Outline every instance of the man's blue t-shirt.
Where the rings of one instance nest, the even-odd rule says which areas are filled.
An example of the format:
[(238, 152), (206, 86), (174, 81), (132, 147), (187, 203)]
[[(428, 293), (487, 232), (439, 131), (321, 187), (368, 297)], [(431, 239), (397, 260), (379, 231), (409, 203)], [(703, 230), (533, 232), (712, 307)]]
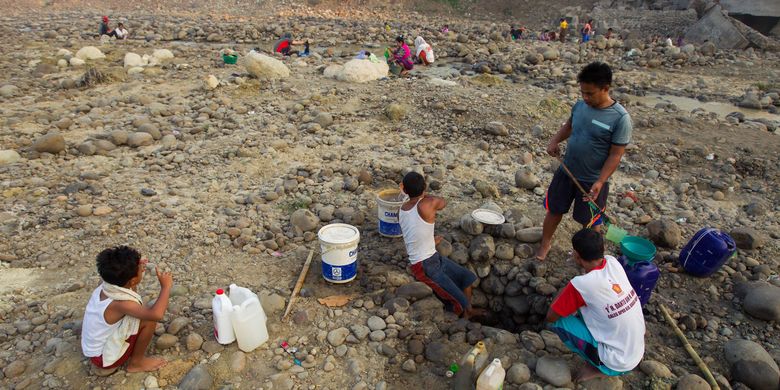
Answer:
[(607, 159), (612, 145), (626, 145), (631, 141), (632, 125), (630, 116), (623, 106), (616, 102), (612, 105), (603, 109), (598, 109), (588, 106), (583, 100), (579, 100), (573, 107), (571, 116), (572, 132), (568, 140), (564, 162), (578, 180), (584, 183), (592, 184), (598, 180), (603, 166)]

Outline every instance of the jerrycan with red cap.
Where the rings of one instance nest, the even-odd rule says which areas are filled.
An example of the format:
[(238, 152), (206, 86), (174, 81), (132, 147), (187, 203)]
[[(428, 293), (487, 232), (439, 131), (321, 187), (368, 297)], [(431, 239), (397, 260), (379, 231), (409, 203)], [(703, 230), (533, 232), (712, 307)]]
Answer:
[(212, 308), (214, 324), (214, 335), (218, 343), (225, 345), (231, 343), (236, 340), (234, 331), (231, 319), (231, 315), (233, 311), (233, 305), (223, 289), (218, 289), (212, 301)]

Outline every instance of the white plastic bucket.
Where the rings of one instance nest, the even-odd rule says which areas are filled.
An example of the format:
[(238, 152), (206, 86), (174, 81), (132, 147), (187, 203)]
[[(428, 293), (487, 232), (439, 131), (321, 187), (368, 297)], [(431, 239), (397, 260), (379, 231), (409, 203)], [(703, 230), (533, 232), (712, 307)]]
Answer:
[(360, 237), (359, 229), (351, 225), (338, 223), (324, 226), (318, 232), (318, 236), (321, 248), (322, 268), (322, 274), (324, 279), (332, 283), (344, 283), (352, 281), (356, 277), (357, 269), (357, 250)]
[(407, 197), (397, 189), (387, 189), (377, 193), (378, 217), (378, 230), (381, 235), (387, 237), (402, 237), (401, 228), (399, 222), (399, 211), (404, 202)]

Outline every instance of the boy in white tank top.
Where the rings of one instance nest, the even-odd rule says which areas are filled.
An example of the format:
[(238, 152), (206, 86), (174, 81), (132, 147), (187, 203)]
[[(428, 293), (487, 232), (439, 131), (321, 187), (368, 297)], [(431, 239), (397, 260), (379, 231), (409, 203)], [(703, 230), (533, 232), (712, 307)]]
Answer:
[(572, 351), (580, 355), (587, 363), (580, 372), (578, 380), (583, 381), (602, 375), (615, 376), (625, 374), (637, 366), (643, 357), (645, 345), (644, 339), (645, 325), (641, 304), (638, 297), (619, 262), (613, 256), (604, 256), (604, 245), (602, 235), (594, 230), (585, 228), (579, 231), (572, 237), (573, 257), (576, 263), (585, 270), (585, 274), (573, 278), (556, 297), (548, 311), (546, 320), (550, 323), (551, 328)]
[(402, 205), (399, 214), (399, 221), (411, 266), (411, 270), (416, 279), (431, 287), (436, 295), (444, 302), (445, 308), (467, 319), (485, 312), (480, 309), (476, 309), (471, 306), (471, 297), (473, 285), (477, 278), (475, 274), (444, 256), (440, 255), (436, 250), (436, 245), (441, 241), (442, 237), (434, 235), (436, 212), (446, 207), (446, 201), (442, 198), (425, 194), (426, 185), (424, 177), (416, 172), (409, 172), (404, 178), (400, 189), (411, 198)]
[(140, 295), (134, 291), (142, 279), (147, 262), (135, 249), (125, 246), (121, 246), (103, 250), (97, 257), (97, 267), (103, 283), (94, 290), (86, 308), (82, 326), (81, 341), (83, 353), (99, 369), (115, 369), (127, 362), (127, 372), (140, 372), (157, 370), (167, 362), (163, 358), (145, 357), (145, 352), (153, 337), (157, 322), (161, 320), (166, 310), (173, 281), (172, 274), (155, 269), (161, 288), (160, 295), (151, 307), (143, 306)]

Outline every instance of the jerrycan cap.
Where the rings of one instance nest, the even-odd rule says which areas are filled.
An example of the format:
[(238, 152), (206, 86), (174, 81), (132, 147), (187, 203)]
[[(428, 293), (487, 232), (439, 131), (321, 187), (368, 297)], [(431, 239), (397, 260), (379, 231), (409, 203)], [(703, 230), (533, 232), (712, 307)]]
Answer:
[(224, 294), (224, 290), (222, 289), (217, 289), (216, 292), (217, 295), (222, 295)]

